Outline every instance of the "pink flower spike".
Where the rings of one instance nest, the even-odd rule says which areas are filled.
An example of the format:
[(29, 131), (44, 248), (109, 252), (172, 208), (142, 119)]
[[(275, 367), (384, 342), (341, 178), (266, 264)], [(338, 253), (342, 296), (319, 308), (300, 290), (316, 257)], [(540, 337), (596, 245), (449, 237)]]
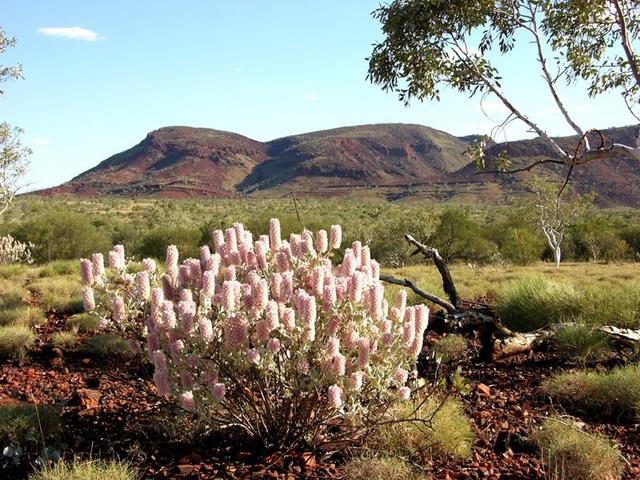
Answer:
[(281, 232), (280, 221), (276, 218), (272, 218), (270, 221), (269, 232), (270, 246), (272, 251), (275, 251), (279, 249), (281, 244)]
[(293, 309), (289, 307), (285, 307), (282, 312), (282, 323), (283, 327), (287, 330), (293, 330), (295, 327), (295, 313)]
[(218, 402), (222, 402), (224, 400), (226, 392), (226, 388), (225, 384), (221, 383), (217, 383), (213, 385), (212, 390), (212, 396), (214, 400)]
[(236, 279), (236, 268), (234, 265), (230, 265), (225, 271), (224, 276), (224, 281), (235, 281)]
[(91, 287), (85, 286), (83, 289), (83, 301), (84, 311), (89, 312), (95, 309), (96, 306), (95, 301), (94, 291)]
[(179, 356), (183, 350), (184, 350), (185, 346), (184, 342), (181, 340), (177, 340), (175, 341), (170, 343), (169, 347), (170, 349), (171, 356), (174, 361), (177, 361)]
[(179, 256), (178, 248), (174, 245), (169, 245), (167, 248), (165, 263), (166, 268), (177, 268)]
[(150, 275), (156, 272), (157, 268), (155, 260), (150, 258), (146, 258), (142, 260), (141, 265), (141, 270), (147, 271)]
[(327, 252), (328, 248), (328, 236), (326, 230), (317, 230), (315, 238), (315, 248), (318, 253), (323, 254)]
[(334, 306), (337, 300), (336, 286), (336, 282), (335, 277), (331, 276), (325, 276), (324, 282), (323, 295), (323, 307), (325, 311), (331, 310)]
[(202, 283), (202, 287), (201, 291), (208, 297), (212, 297), (215, 293), (215, 276), (213, 271), (208, 270), (203, 272)]
[(267, 268), (267, 259), (266, 255), (268, 248), (266, 243), (261, 241), (256, 241), (254, 244), (254, 251), (259, 268), (263, 269), (263, 270)]
[(225, 243), (229, 252), (234, 251), (236, 251), (238, 246), (237, 242), (236, 233), (235, 229), (231, 228), (227, 228), (225, 231)]
[(211, 321), (207, 318), (200, 318), (198, 321), (198, 333), (201, 339), (209, 343), (213, 338), (213, 327)]
[(342, 388), (337, 385), (331, 385), (328, 389), (328, 402), (330, 407), (335, 409), (339, 409), (342, 405), (343, 401), (343, 392)]
[(82, 280), (84, 285), (89, 286), (93, 285), (94, 281), (93, 269), (93, 265), (91, 261), (87, 259), (81, 259), (80, 265), (81, 273)]
[(214, 230), (213, 235), (214, 247), (216, 252), (220, 252), (221, 247), (225, 244), (224, 234), (222, 230), (218, 229)]
[(407, 401), (410, 399), (411, 395), (411, 389), (408, 387), (403, 387), (398, 390), (398, 398), (402, 401)]
[(180, 404), (183, 409), (191, 413), (195, 412), (195, 402), (193, 394), (191, 391), (186, 391), (181, 394), (180, 399)]
[(303, 254), (315, 257), (316, 254), (313, 242), (313, 237), (312, 233), (308, 230), (304, 230), (302, 234), (302, 241), (301, 245)]
[(275, 338), (271, 338), (267, 343), (267, 350), (273, 354), (277, 353), (280, 349), (281, 347), (281, 343), (279, 339)]
[(289, 259), (286, 253), (281, 251), (277, 253), (276, 257), (276, 261), (278, 269), (281, 272), (285, 272), (289, 271), (290, 267), (289, 263)]
[(117, 322), (123, 322), (126, 317), (124, 301), (121, 296), (115, 295), (112, 300), (113, 319)]
[(166, 369), (164, 370), (156, 370), (153, 375), (153, 379), (156, 387), (158, 391), (159, 395), (165, 397), (169, 395), (170, 391), (168, 376)]
[(164, 325), (171, 329), (175, 328), (177, 324), (174, 308), (173, 302), (165, 300), (162, 305), (162, 318)]
[(255, 364), (257, 365), (260, 361), (261, 360), (261, 356), (258, 350), (254, 348), (247, 351), (247, 358), (250, 363)]
[(358, 344), (358, 355), (357, 362), (359, 370), (364, 370), (366, 366), (367, 366), (369, 362), (370, 348), (370, 340), (365, 337), (359, 339)]
[(98, 277), (101, 277), (105, 275), (104, 258), (101, 253), (96, 253), (92, 255), (92, 267), (94, 279)]
[(136, 290), (136, 297), (140, 300), (144, 302), (148, 302), (150, 295), (150, 289), (151, 289), (148, 271), (142, 270), (137, 273), (135, 278)]
[(394, 378), (397, 383), (401, 385), (405, 384), (408, 378), (408, 372), (407, 370), (400, 367), (398, 367), (395, 372), (394, 374)]
[(382, 343), (386, 348), (390, 348), (393, 345), (394, 341), (394, 335), (391, 333), (384, 333), (381, 338), (382, 342)]
[(344, 332), (342, 337), (344, 346), (347, 351), (353, 351), (357, 347), (360, 337), (358, 332), (354, 328), (350, 327)]
[(346, 372), (346, 357), (339, 353), (332, 357), (331, 364), (331, 373), (335, 376), (344, 376)]
[(341, 244), (342, 238), (342, 230), (340, 225), (332, 225), (330, 232), (330, 239), (329, 244), (331, 249), (339, 249)]
[(335, 337), (331, 337), (327, 340), (326, 353), (328, 356), (332, 357), (339, 354), (340, 352), (340, 340)]
[(349, 378), (349, 383), (351, 388), (357, 391), (361, 390), (363, 383), (363, 372), (361, 371), (357, 371), (353, 373), (352, 373)]

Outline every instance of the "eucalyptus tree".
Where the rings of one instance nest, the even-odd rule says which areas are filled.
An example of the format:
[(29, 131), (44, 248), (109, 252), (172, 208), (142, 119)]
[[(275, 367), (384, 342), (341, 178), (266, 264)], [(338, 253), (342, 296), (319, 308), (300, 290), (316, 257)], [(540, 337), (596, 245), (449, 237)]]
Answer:
[[(471, 97), (493, 95), (506, 107), (508, 114), (498, 128), (517, 120), (551, 146), (558, 157), (539, 159), (521, 168), (512, 168), (507, 157), (499, 158), (497, 172), (517, 172), (531, 169), (539, 164), (552, 163), (569, 166), (569, 175), (575, 166), (599, 159), (623, 156), (640, 157), (639, 145), (625, 145), (603, 141), (593, 142), (590, 129), (581, 127), (562, 98), (559, 86), (562, 82), (573, 84), (579, 79), (587, 82), (587, 93), (591, 96), (617, 90), (636, 119), (640, 87), (640, 72), (638, 55), (640, 22), (638, 14), (639, 6), (636, 0), (395, 0), (378, 8), (372, 15), (382, 23), (383, 40), (374, 45), (369, 61), (368, 79), (388, 91), (396, 92), (406, 105), (412, 100), (439, 100), (442, 88), (451, 88)], [(548, 95), (563, 118), (580, 139), (575, 149), (567, 149), (550, 137), (544, 125), (506, 94), (502, 87), (503, 76), (494, 59), (519, 56), (524, 54), (537, 64)], [(476, 144), (472, 152), (478, 167), (485, 168), (483, 149), (486, 138)]]
[[(28, 169), (29, 163), (28, 157), (33, 152), (22, 144), (20, 137), (22, 130), (5, 122), (0, 122), (0, 215), (11, 205), (17, 193), (23, 186), (22, 181)], [(22, 65), (0, 65), (0, 84), (10, 80), (22, 79)], [(6, 53), (7, 49), (15, 46), (16, 42), (15, 37), (9, 37), (4, 30), (0, 27), (0, 54)], [(0, 90), (0, 95), (4, 94), (4, 90)]]

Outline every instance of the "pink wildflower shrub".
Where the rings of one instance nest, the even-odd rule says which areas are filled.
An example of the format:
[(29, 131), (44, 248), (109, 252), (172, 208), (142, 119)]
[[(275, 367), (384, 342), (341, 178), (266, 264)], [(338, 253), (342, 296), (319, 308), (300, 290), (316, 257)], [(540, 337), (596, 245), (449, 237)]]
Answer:
[(156, 269), (155, 261), (145, 259), (138, 274), (129, 274), (122, 247), (116, 247), (108, 256), (109, 269), (105, 270), (102, 255), (83, 261), (81, 270), (85, 285), (85, 306), (100, 316), (105, 327), (144, 341), (155, 370), (154, 380), (160, 394), (170, 396), (186, 410), (205, 416), (215, 427), (239, 427), (268, 446), (288, 446), (320, 436), (330, 438), (329, 424), (358, 428), (380, 415), (394, 402), (408, 400), (415, 385), (415, 366), (428, 322), (428, 309), (425, 305), (406, 306), (406, 292), (400, 291), (392, 306), (388, 305), (379, 278), (379, 265), (370, 257), (369, 248), (357, 242), (345, 250), (341, 265), (332, 265), (333, 252), (340, 247), (342, 233), (339, 226), (313, 234), (307, 230), (283, 240), (278, 219), (272, 219), (268, 233), (256, 239), (240, 225), (213, 234), (214, 251), (202, 246), (200, 259), (181, 259), (175, 246), (168, 246), (163, 274)]

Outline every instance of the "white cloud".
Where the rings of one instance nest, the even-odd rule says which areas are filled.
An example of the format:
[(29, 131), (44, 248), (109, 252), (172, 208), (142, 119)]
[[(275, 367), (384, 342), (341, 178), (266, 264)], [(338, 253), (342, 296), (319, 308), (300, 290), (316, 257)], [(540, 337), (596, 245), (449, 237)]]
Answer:
[(314, 93), (311, 93), (304, 96), (305, 100), (311, 102), (317, 102), (320, 98), (318, 94)]
[(229, 72), (237, 73), (241, 72), (241, 68), (236, 66), (232, 66), (227, 68)]
[(48, 138), (40, 137), (36, 137), (31, 140), (31, 144), (33, 145), (40, 146), (45, 146), (50, 144), (48, 143), (50, 143)]
[(38, 28), (38, 32), (48, 36), (85, 41), (94, 41), (103, 40), (105, 37), (99, 35), (95, 32), (89, 29), (76, 26), (72, 27), (44, 27)]

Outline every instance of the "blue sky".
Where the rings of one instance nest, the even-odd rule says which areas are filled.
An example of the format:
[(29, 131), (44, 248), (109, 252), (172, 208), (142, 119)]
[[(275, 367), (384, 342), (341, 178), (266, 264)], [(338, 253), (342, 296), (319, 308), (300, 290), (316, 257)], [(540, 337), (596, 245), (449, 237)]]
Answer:
[[(263, 141), (287, 135), (347, 125), (394, 122), (423, 124), (458, 135), (489, 132), (502, 118), (503, 110), (495, 99), (488, 99), (484, 106), (489, 119), (481, 111), (479, 99), (470, 100), (454, 92), (445, 92), (440, 103), (415, 103), (406, 109), (394, 94), (385, 93), (365, 80), (371, 44), (380, 39), (380, 27), (370, 15), (380, 0), (182, 0), (102, 0), (0, 0), (2, 29), (18, 38), (18, 45), (0, 58), (0, 64), (22, 63), (25, 80), (4, 84), (5, 96), (0, 101), (0, 119), (24, 128), (24, 142), (33, 149), (30, 189), (56, 185), (141, 141), (150, 130), (169, 125), (188, 125), (232, 131)], [(506, 62), (504, 88), (518, 106), (545, 125), (550, 134), (570, 134), (542, 89), (534, 63), (525, 54)], [(632, 124), (634, 120), (614, 95), (592, 101), (576, 88), (565, 89), (567, 104), (585, 128)], [(522, 127), (513, 125), (499, 140), (521, 138), (527, 134)]]

